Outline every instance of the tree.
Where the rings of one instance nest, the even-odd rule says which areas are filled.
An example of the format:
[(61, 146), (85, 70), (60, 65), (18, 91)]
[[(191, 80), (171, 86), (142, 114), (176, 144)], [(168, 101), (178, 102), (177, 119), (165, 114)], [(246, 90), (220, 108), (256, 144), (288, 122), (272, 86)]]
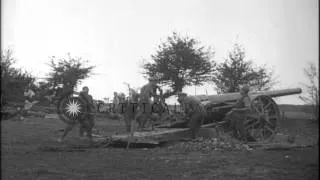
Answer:
[(319, 120), (319, 77), (319, 72), (317, 68), (314, 63), (309, 63), (309, 64), (308, 68), (304, 68), (304, 73), (309, 81), (308, 84), (303, 84), (304, 86), (305, 92), (308, 94), (305, 96), (300, 96), (298, 97), (306, 103), (312, 106), (313, 114), (315, 120)]
[(24, 91), (28, 86), (32, 88), (36, 87), (34, 86), (35, 78), (29, 73), (18, 68), (13, 67), (13, 65), (18, 61), (13, 57), (13, 53), (11, 49), (6, 49), (8, 50), (1, 51), (1, 104), (3, 105), (9, 102), (19, 102), (23, 101), (23, 95)]
[(249, 85), (252, 89), (257, 90), (268, 90), (273, 86), (275, 82), (272, 78), (274, 72), (269, 70), (264, 66), (255, 66), (252, 61), (246, 60), (245, 52), (243, 47), (236, 43), (232, 51), (228, 53), (228, 56), (223, 63), (218, 64), (213, 75), (212, 79), (215, 84), (218, 94), (223, 93), (235, 92), (239, 92), (239, 86), (245, 84)]
[(151, 56), (153, 63), (147, 63), (143, 65), (144, 73), (146, 77), (150, 77), (154, 78), (158, 80), (159, 84), (171, 87), (171, 90), (167, 91), (164, 95), (165, 98), (169, 97), (179, 91), (182, 91), (183, 86), (192, 85), (200, 85), (205, 82), (210, 80), (210, 76), (213, 70), (214, 64), (211, 60), (213, 53), (208, 47), (206, 50), (204, 46), (198, 46), (200, 43), (193, 38), (187, 37), (183, 37), (174, 32), (172, 36), (167, 38), (167, 41), (158, 46), (158, 49), (155, 54)]
[(50, 85), (50, 87), (56, 88), (59, 84), (63, 84), (64, 88), (67, 85), (71, 87), (73, 89), (80, 83), (85, 79), (89, 77), (93, 70), (94, 66), (86, 66), (87, 61), (84, 61), (82, 58), (78, 57), (73, 57), (69, 54), (67, 54), (67, 57), (57, 58), (55, 56), (51, 57), (51, 60), (49, 66), (51, 67), (51, 71), (48, 75), (47, 80)]

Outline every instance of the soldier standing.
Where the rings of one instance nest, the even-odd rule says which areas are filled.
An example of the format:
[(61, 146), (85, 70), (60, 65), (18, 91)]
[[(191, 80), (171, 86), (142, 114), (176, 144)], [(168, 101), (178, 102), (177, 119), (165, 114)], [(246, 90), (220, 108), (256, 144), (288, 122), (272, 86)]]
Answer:
[(196, 134), (198, 129), (199, 129), (203, 122), (205, 114), (205, 110), (201, 105), (199, 100), (194, 97), (190, 96), (186, 96), (188, 95), (185, 93), (179, 92), (178, 95), (178, 101), (182, 107), (183, 110), (188, 119), (188, 126), (191, 130), (192, 136), (192, 138), (196, 138)]
[[(87, 111), (84, 117), (79, 119), (78, 120), (80, 124), (80, 128), (79, 133), (80, 137), (83, 137), (84, 135), (84, 131), (88, 132), (87, 133), (87, 137), (91, 140), (92, 140), (92, 130), (94, 126), (94, 118), (93, 114), (96, 108), (95, 107), (92, 96), (88, 94), (89, 90), (89, 88), (85, 86), (80, 93), (79, 98), (81, 98), (86, 102), (87, 110)], [(67, 125), (62, 136), (58, 141), (63, 141), (66, 136), (73, 128), (76, 124), (76, 122), (75, 122)]]
[(137, 117), (141, 117), (143, 112), (143, 114), (147, 115), (143, 117), (145, 118), (137, 118), (140, 128), (143, 128), (152, 113), (152, 105), (153, 101), (151, 100), (152, 96), (153, 98), (157, 98), (157, 90), (159, 90), (160, 94), (161, 97), (162, 95), (162, 89), (157, 85), (157, 81), (155, 79), (151, 78), (149, 79), (149, 83), (143, 86), (140, 91), (140, 99), (139, 108), (140, 110), (138, 115), (137, 116)]
[(119, 110), (119, 106), (120, 102), (119, 96), (117, 92), (114, 92), (113, 102), (112, 106), (114, 107), (112, 107), (113, 111), (111, 112), (112, 116), (117, 116)]
[(88, 103), (87, 106), (87, 113), (84, 118), (79, 120), (80, 122), (80, 137), (83, 137), (84, 135), (84, 130), (88, 131), (87, 132), (87, 137), (91, 139), (92, 137), (92, 130), (94, 126), (94, 117), (93, 113), (94, 113), (96, 108), (92, 97), (89, 93), (89, 88), (86, 86), (85, 86), (80, 93), (80, 97), (86, 99), (84, 100)]
[(232, 109), (227, 113), (225, 118), (228, 123), (229, 121), (229, 125), (231, 126), (233, 133), (234, 136), (239, 138), (242, 140), (247, 141), (247, 134), (244, 125), (244, 115), (250, 111), (250, 98), (248, 95), (249, 91), (249, 87), (245, 85), (246, 86), (241, 87), (240, 92), (241, 97), (240, 98), (232, 107)]
[(118, 105), (119, 104), (119, 100), (118, 93), (116, 92), (114, 92), (113, 103), (114, 105)]

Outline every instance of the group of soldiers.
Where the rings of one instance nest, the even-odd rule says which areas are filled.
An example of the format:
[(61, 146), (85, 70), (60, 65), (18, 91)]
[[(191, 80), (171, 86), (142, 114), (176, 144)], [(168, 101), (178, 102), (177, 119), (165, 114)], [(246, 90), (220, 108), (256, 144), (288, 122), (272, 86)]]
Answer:
[[(129, 117), (126, 122), (127, 130), (128, 132), (130, 129), (131, 121), (136, 120), (139, 125), (139, 127), (143, 128), (147, 122), (152, 116), (152, 107), (153, 103), (158, 102), (163, 99), (163, 92), (161, 88), (157, 85), (157, 81), (154, 79), (149, 79), (149, 82), (141, 88), (139, 95), (139, 103), (137, 103), (137, 112), (135, 113), (129, 112)], [(178, 100), (187, 120), (188, 126), (191, 130), (193, 139), (195, 138), (198, 130), (203, 123), (204, 119), (206, 115), (206, 111), (198, 99), (193, 96), (189, 96), (185, 93), (181, 92), (177, 92)], [(232, 110), (226, 115), (225, 119), (230, 125), (233, 130), (234, 136), (238, 137), (246, 141), (246, 133), (241, 116), (249, 110), (250, 103), (250, 99), (248, 95), (249, 87), (243, 86), (240, 91), (241, 97), (236, 103), (231, 106)], [(92, 115), (96, 110), (92, 97), (89, 93), (89, 87), (84, 87), (80, 94), (81, 97), (86, 99), (86, 102), (88, 102), (88, 108), (87, 115), (84, 119), (79, 119), (80, 127), (80, 136), (83, 137), (85, 130), (88, 138), (92, 139), (92, 129), (94, 126), (94, 116)], [(115, 97), (113, 103), (118, 104), (126, 100), (125, 96), (121, 98), (117, 93), (114, 93)], [(64, 139), (67, 134), (72, 128), (75, 124), (69, 124), (66, 129), (60, 141)], [(129, 93), (128, 100), (132, 99), (137, 93), (133, 91)]]
[[(240, 93), (241, 97), (237, 101), (237, 102), (229, 106), (232, 109), (225, 115), (224, 121), (229, 127), (233, 131), (233, 136), (244, 141), (247, 141), (247, 134), (246, 130), (244, 126), (244, 119), (247, 113), (250, 113), (250, 99), (248, 95), (249, 91), (249, 87), (245, 85), (240, 88)], [(193, 96), (189, 96), (185, 93), (179, 92), (178, 95), (178, 101), (184, 110), (187, 120), (188, 126), (191, 130), (192, 138), (195, 138), (197, 131), (203, 123), (204, 119), (206, 115), (206, 111), (201, 104), (199, 99), (198, 99)]]

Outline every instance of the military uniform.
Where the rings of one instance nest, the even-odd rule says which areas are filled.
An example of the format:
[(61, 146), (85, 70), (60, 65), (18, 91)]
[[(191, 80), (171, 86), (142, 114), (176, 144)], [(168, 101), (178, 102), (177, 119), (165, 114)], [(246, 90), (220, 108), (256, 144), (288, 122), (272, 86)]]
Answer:
[(79, 97), (84, 99), (87, 104), (87, 112), (84, 117), (84, 118), (79, 119), (80, 125), (80, 136), (83, 136), (84, 132), (85, 129), (87, 132), (88, 137), (90, 137), (91, 139), (92, 134), (92, 130), (94, 126), (94, 114), (93, 116), (94, 110), (94, 105), (92, 96), (86, 93), (82, 92), (80, 92), (80, 96)]
[(32, 102), (33, 100), (34, 95), (35, 97), (35, 93), (30, 89), (28, 89), (28, 90), (24, 92), (24, 96), (26, 101)]
[(24, 92), (25, 102), (24, 100), (24, 105), (23, 109), (19, 110), (20, 118), (24, 119), (23, 118), (23, 116), (29, 115), (28, 114), (29, 110), (33, 107), (33, 105), (39, 102), (40, 101), (34, 101), (35, 93), (35, 92), (30, 89), (28, 89), (28, 90)]
[(233, 108), (249, 108), (250, 104), (250, 97), (247, 95), (243, 96), (233, 105)]
[(152, 83), (149, 83), (145, 85), (141, 88), (140, 93), (140, 98), (142, 102), (147, 103), (151, 103), (149, 104), (153, 103), (151, 101), (151, 97), (152, 97), (156, 96), (156, 92), (157, 88), (159, 88), (158, 86)]
[(131, 128), (131, 125), (132, 121), (135, 117), (137, 113), (137, 107), (139, 96), (137, 93), (131, 93), (131, 94), (128, 99), (127, 99), (123, 105), (125, 106), (123, 107), (125, 111), (124, 112), (124, 119), (126, 127), (127, 132), (130, 132)]
[[(157, 89), (161, 89), (155, 84), (153, 83), (149, 83), (147, 84), (141, 88), (140, 92), (140, 96), (139, 107), (138, 105), (139, 111), (137, 117), (138, 117), (137, 120), (139, 124), (140, 127), (143, 128), (148, 120), (152, 113), (152, 104), (151, 97), (155, 97), (157, 96), (156, 91)], [(162, 93), (161, 91), (160, 93)], [(144, 117), (141, 117), (142, 116)]]
[(24, 109), (25, 113), (27, 113), (29, 109), (30, 110), (32, 108), (33, 104), (34, 103), (32, 103), (34, 99), (32, 98), (36, 95), (35, 94), (31, 89), (29, 89), (25, 92), (24, 93), (25, 100)]
[[(86, 107), (87, 111), (85, 115), (84, 113), (84, 116), (78, 119), (78, 121), (80, 124), (80, 137), (83, 137), (85, 130), (87, 133), (87, 137), (89, 137), (92, 141), (92, 130), (94, 126), (94, 116), (93, 114), (95, 110), (95, 107), (92, 96), (88, 94), (89, 89), (86, 86), (87, 90), (85, 92), (84, 88), (86, 87), (84, 87), (82, 92), (80, 92), (79, 97), (83, 101), (85, 102)], [(75, 122), (67, 124), (67, 125), (62, 136), (58, 141), (62, 141), (73, 128), (76, 124), (76, 122)]]
[(118, 113), (121, 112), (120, 98), (118, 94), (116, 92), (114, 95), (113, 102), (111, 106), (112, 110), (111, 112), (112, 116), (116, 116), (114, 115), (118, 116)]
[(192, 134), (192, 138), (195, 138), (197, 130), (199, 129), (202, 124), (204, 120), (205, 114), (205, 109), (201, 105), (199, 100), (194, 97), (187, 97), (187, 96), (179, 100), (182, 107), (188, 119), (188, 126), (191, 130)]
[(113, 100), (113, 104), (118, 105), (119, 103), (119, 96), (116, 94), (115, 93)]
[(248, 95), (246, 94), (247, 95), (242, 95), (240, 99), (234, 104), (231, 111), (227, 113), (225, 118), (233, 132), (234, 137), (238, 138), (245, 141), (247, 140), (247, 134), (246, 130), (244, 126), (244, 119), (246, 114), (250, 112), (250, 99)]

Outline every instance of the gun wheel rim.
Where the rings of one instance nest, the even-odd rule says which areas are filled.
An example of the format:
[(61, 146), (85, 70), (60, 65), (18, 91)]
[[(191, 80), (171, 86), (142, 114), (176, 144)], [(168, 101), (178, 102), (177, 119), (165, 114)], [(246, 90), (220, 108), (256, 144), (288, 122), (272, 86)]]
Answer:
[(247, 132), (250, 139), (261, 142), (268, 141), (272, 140), (272, 139), (276, 133), (276, 130), (280, 116), (279, 109), (277, 105), (271, 97), (262, 95), (263, 96), (258, 96), (251, 100), (251, 110), (252, 114), (248, 116), (247, 117), (244, 122), (245, 124), (246, 132)]

